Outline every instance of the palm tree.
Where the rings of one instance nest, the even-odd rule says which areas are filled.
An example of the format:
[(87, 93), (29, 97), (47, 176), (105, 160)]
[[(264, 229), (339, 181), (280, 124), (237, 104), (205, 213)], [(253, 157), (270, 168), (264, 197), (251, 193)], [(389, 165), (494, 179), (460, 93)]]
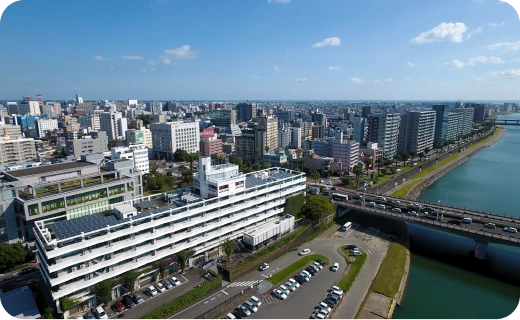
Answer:
[(372, 158), (366, 157), (368, 158), (364, 158), (363, 161), (365, 165), (365, 169), (367, 172), (368, 173), (369, 168), (373, 163), (373, 162)]
[(232, 254), (235, 248), (235, 244), (231, 239), (227, 238), (223, 240), (221, 244), (222, 249), (226, 255), (228, 256), (228, 260)]
[(425, 155), (428, 155), (431, 150), (429, 149), (431, 148), (425, 148), (424, 151)]
[(356, 176), (356, 188), (357, 188), (359, 183), (359, 179), (363, 174), (363, 167), (359, 165), (357, 165), (353, 167), (353, 172)]
[(301, 172), (303, 172), (303, 169), (306, 162), (306, 159), (304, 158), (299, 158), (299, 162), (302, 167)]
[(423, 157), (425, 156), (424, 152), (421, 152), (417, 155), (420, 157), (420, 161), (423, 161)]
[(395, 160), (395, 166), (397, 167), (398, 160), (399, 162), (401, 159), (401, 155), (399, 154), (395, 154), (393, 158), (394, 162)]
[(311, 168), (310, 173), (310, 175), (311, 179), (315, 181), (315, 185), (317, 182), (320, 178), (320, 173), (313, 168)]
[(384, 162), (384, 160), (380, 157), (376, 159), (377, 169), (378, 167), (378, 174), (380, 171), (380, 167)]

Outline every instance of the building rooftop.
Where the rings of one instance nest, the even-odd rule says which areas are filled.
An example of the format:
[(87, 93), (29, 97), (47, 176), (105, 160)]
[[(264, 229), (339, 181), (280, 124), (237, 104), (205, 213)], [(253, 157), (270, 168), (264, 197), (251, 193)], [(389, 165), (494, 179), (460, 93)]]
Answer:
[(41, 317), (32, 292), (27, 285), (4, 293), (0, 289), (0, 298), (2, 302), (2, 305), (7, 313), (13, 317), (17, 319), (37, 319), (41, 318)]
[(295, 174), (288, 172), (277, 172), (265, 177), (261, 177), (263, 176), (253, 174), (249, 175), (246, 176), (246, 189), (252, 188), (263, 185), (269, 183), (270, 183), (279, 179), (283, 179), (295, 176)]
[(60, 171), (65, 170), (80, 168), (91, 166), (96, 166), (95, 164), (88, 162), (66, 162), (64, 163), (54, 164), (22, 169), (14, 170), (5, 173), (9, 175), (17, 178), (36, 175), (39, 175), (56, 171)]

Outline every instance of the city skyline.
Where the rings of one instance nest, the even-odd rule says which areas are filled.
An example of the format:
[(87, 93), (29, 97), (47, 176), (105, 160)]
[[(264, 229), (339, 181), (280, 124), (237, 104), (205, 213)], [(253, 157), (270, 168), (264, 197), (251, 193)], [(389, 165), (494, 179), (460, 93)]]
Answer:
[(131, 3), (120, 1), (77, 1), (73, 3), (62, 1), (43, 2), (24, 0), (11, 4), (0, 17), (0, 34), (6, 49), (0, 53), (0, 64), (3, 76), (0, 80), (0, 97), (4, 99), (20, 98), (27, 93), (31, 96), (41, 92), (45, 99), (72, 99), (77, 92), (83, 99), (196, 100), (445, 100), (520, 100), (517, 88), (520, 83), (520, 40), (517, 32), (520, 23), (516, 11), (508, 4), (499, 0), (450, 1), (430, 3), (404, 1), (361, 3), (326, 1), (267, 0), (243, 3), (239, 1), (197, 2), (160, 0)]

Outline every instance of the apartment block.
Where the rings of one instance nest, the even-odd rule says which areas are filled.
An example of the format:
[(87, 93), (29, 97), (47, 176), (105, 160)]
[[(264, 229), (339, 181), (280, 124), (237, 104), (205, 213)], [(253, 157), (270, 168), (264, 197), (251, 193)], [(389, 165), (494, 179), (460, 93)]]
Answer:
[(149, 174), (149, 165), (148, 148), (143, 144), (133, 144), (128, 146), (122, 147), (116, 147), (111, 149), (111, 159), (114, 160), (130, 159), (133, 163), (134, 172), (139, 172), (143, 174)]
[(278, 148), (278, 120), (276, 117), (272, 116), (261, 115), (258, 119), (257, 127), (255, 130), (255, 159), (260, 162), (263, 158), (263, 154), (268, 152), (273, 151)]
[(36, 120), (35, 123), (35, 127), (38, 133), (38, 137), (42, 138), (46, 136), (46, 132), (49, 131), (53, 132), (52, 131), (56, 129), (58, 129), (58, 122), (55, 118), (50, 120)]
[(417, 153), (423, 152), (425, 148), (432, 150), (433, 148), (433, 144), (435, 131), (436, 111), (414, 111), (401, 114), (401, 122), (399, 131), (397, 152), (400, 153), (414, 151)]
[(35, 145), (35, 140), (32, 138), (12, 138), (5, 136), (0, 138), (0, 164), (6, 165), (15, 164), (24, 164), (22, 163), (33, 161), (37, 159), (37, 155)]
[(368, 115), (367, 122), (367, 142), (376, 142), (383, 151), (385, 160), (392, 160), (395, 154), (397, 154), (397, 147), (399, 130), (400, 120), (400, 115), (396, 113), (384, 114), (375, 114), (373, 113)]
[(79, 158), (82, 155), (94, 153), (101, 153), (108, 152), (107, 137), (106, 132), (102, 131), (95, 132), (91, 130), (90, 135), (83, 135), (80, 139), (68, 140), (65, 142), (66, 146), (66, 151), (69, 155), (73, 155), (75, 158)]
[(232, 164), (212, 165), (210, 157), (201, 157), (198, 172), (194, 174), (194, 187), (144, 197), (138, 197), (119, 203), (110, 204), (107, 210), (75, 218), (57, 216), (36, 222), (34, 230), (41, 273), (52, 291), (52, 296), (58, 305), (61, 297), (70, 297), (78, 300), (82, 305), (89, 306), (94, 303), (95, 297), (92, 292), (92, 287), (103, 280), (115, 278), (130, 270), (145, 270), (137, 280), (133, 289), (158, 278), (159, 271), (154, 262), (164, 258), (169, 260), (180, 250), (189, 250), (192, 254), (187, 261), (189, 266), (202, 257), (208, 258), (220, 254), (220, 244), (224, 238), (236, 239), (280, 219), (287, 197), (300, 193), (305, 189), (305, 175), (287, 169), (273, 168), (248, 174), (239, 173), (238, 166)]

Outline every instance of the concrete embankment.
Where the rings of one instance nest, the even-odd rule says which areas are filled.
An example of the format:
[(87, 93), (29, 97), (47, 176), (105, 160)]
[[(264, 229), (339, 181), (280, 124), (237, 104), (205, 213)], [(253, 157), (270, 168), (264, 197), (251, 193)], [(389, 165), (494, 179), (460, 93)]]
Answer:
[(502, 128), (499, 132), (493, 139), (474, 149), (466, 153), (464, 153), (458, 158), (446, 165), (434, 171), (428, 175), (419, 183), (410, 189), (407, 194), (405, 198), (409, 200), (414, 200), (418, 198), (424, 190), (434, 183), (438, 179), (450, 171), (466, 161), (473, 156), (484, 149), (497, 142), (504, 136), (505, 132)]

